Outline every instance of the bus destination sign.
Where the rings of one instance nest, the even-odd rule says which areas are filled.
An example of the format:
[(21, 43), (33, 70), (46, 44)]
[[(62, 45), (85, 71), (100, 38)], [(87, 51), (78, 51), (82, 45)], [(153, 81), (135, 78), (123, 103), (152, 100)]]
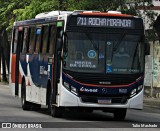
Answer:
[(93, 17), (77, 17), (77, 26), (84, 26), (99, 27), (110, 27), (115, 28), (113, 27), (118, 28), (134, 28), (134, 21), (130, 19), (124, 18), (126, 19), (122, 18), (124, 19), (116, 18), (103, 18), (99, 17), (101, 18)]

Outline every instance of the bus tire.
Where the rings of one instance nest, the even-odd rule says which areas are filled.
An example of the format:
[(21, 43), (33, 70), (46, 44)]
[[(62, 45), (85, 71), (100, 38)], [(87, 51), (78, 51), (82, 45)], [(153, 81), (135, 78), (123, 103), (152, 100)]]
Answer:
[(40, 111), (41, 110), (41, 106), (42, 105), (38, 104), (33, 103), (32, 106), (32, 110), (35, 111)]
[(57, 118), (62, 117), (62, 111), (61, 107), (52, 106), (51, 111), (51, 116), (54, 117), (59, 117)]
[(26, 86), (25, 82), (23, 82), (21, 92), (21, 99), (22, 109), (25, 110), (30, 110), (31, 108), (31, 107), (30, 103), (26, 101)]
[(49, 99), (48, 108), (48, 112), (50, 113), (52, 117), (61, 117), (62, 115), (62, 108), (61, 107), (57, 107), (52, 105), (52, 93), (51, 92), (47, 95), (49, 95)]
[(116, 109), (114, 112), (114, 119), (117, 120), (124, 120), (126, 116), (127, 110), (126, 108), (122, 108), (120, 109)]
[(89, 113), (93, 113), (93, 110), (91, 109), (86, 109), (85, 112)]

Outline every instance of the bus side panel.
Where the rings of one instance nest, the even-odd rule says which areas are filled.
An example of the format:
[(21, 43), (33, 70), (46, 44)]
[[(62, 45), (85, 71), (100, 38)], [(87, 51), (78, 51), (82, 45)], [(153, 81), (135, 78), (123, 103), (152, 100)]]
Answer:
[(40, 90), (39, 99), (40, 97), (39, 101), (43, 104), (46, 105), (46, 98), (47, 84), (49, 78), (48, 67), (48, 57), (45, 53), (45, 56), (44, 54), (40, 60), (40, 66), (39, 64), (40, 68), (44, 68), (43, 69), (42, 73), (39, 69), (40, 76), (39, 74), (40, 78), (39, 81), (41, 85)]
[(12, 58), (11, 63), (11, 83), (14, 83), (15, 85), (15, 73), (16, 59), (16, 54), (12, 54), (12, 56), (11, 60)]
[(13, 95), (15, 95), (15, 73), (16, 59), (16, 55), (14, 54), (11, 55), (11, 59), (10, 62), (11, 60), (10, 67), (10, 87)]
[[(11, 78), (10, 83), (12, 94), (15, 95), (15, 76), (16, 62), (16, 54), (12, 54), (11, 61)], [(18, 74), (19, 74), (19, 77), (18, 84), (21, 84), (22, 82), (22, 77), (20, 73), (20, 70)]]
[(27, 72), (28, 76), (28, 80), (29, 80), (27, 84), (29, 85), (26, 88), (26, 98), (27, 100), (32, 102), (37, 103), (39, 102), (39, 90), (40, 86), (39, 79), (39, 71), (38, 73), (39, 67), (39, 62), (37, 56), (38, 55), (32, 55), (34, 54), (30, 55), (29, 54), (28, 63), (28, 68)]
[(25, 55), (21, 53), (20, 56), (19, 69), (20, 73), (19, 80), (19, 94), (18, 92), (19, 96), (20, 97), (21, 97), (21, 93), (22, 83), (22, 77), (26, 78), (25, 79), (25, 83), (26, 82), (27, 72), (27, 66), (26, 59), (26, 55)]
[(48, 71), (48, 57), (44, 55), (45, 56), (38, 54), (33, 54), (35, 55), (30, 55), (29, 58), (28, 69), (27, 71), (28, 77), (30, 84), (27, 84), (26, 91), (27, 100), (35, 103), (46, 105), (46, 91), (48, 79), (49, 75), (47, 71)]

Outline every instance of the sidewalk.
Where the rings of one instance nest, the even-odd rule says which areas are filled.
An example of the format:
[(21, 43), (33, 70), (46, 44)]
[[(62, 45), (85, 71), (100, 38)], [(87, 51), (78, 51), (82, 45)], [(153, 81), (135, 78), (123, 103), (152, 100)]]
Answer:
[(148, 97), (144, 97), (144, 106), (150, 106), (155, 108), (159, 108), (160, 110), (160, 98), (154, 98)]

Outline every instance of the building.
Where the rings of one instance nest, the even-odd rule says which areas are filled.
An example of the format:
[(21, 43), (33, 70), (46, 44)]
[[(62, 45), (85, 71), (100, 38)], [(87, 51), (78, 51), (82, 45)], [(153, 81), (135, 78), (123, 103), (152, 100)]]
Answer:
[[(160, 0), (151, 0), (151, 3), (143, 2), (146, 0), (128, 0), (127, 3), (128, 4), (135, 6), (135, 7), (139, 13), (142, 17), (143, 18), (146, 32), (146, 36), (147, 34), (149, 39), (151, 34), (152, 33), (153, 33), (153, 25), (157, 24), (155, 28), (157, 32), (158, 30), (159, 32), (158, 34), (156, 31), (157, 37), (153, 37), (149, 40), (150, 46), (150, 55), (148, 55), (146, 56), (145, 73), (145, 83), (144, 81), (145, 89), (145, 94), (148, 96), (156, 97), (160, 98), (160, 4)], [(159, 38), (158, 36), (159, 34)], [(150, 15), (147, 15), (148, 14)]]

